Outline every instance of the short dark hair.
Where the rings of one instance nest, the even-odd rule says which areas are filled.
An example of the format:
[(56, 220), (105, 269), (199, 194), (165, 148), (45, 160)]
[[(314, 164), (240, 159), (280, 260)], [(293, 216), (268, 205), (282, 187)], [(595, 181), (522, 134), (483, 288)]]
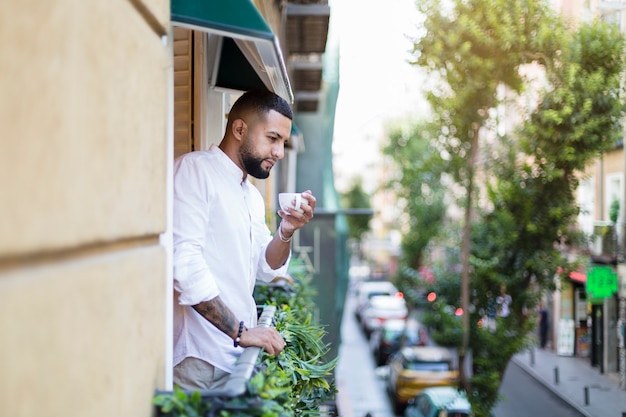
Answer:
[(245, 93), (235, 101), (231, 109), (229, 115), (229, 122), (236, 118), (242, 117), (243, 114), (251, 111), (264, 114), (264, 115), (273, 110), (292, 120), (293, 120), (293, 113), (289, 104), (286, 100), (274, 93), (266, 90), (252, 90)]

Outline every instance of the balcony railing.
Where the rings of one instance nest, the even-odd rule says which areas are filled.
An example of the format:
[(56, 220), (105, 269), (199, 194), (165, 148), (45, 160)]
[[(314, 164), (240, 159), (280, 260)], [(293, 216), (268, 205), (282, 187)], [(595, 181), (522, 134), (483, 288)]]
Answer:
[(312, 292), (309, 286), (311, 277), (296, 269), (294, 275), (268, 283), (256, 283), (254, 297), (257, 303), (258, 325), (278, 329), (287, 343), (280, 360), (266, 354), (261, 348), (251, 347), (244, 349), (223, 387), (215, 390), (181, 390), (177, 385), (173, 391), (157, 392), (153, 400), (157, 417), (179, 417), (193, 412), (202, 417), (260, 415), (259, 412), (275, 415), (290, 415), (295, 410), (304, 414), (313, 413), (323, 416), (333, 416), (336, 410), (334, 402), (336, 389), (332, 375), (338, 358), (326, 359), (330, 345), (324, 342), (325, 330), (312, 318), (316, 308), (311, 298)]
[[(257, 360), (261, 351), (260, 347), (247, 347), (239, 358), (233, 371), (229, 377), (225, 385), (222, 389), (216, 390), (201, 391), (202, 398), (221, 397), (234, 397), (242, 395), (246, 392), (246, 383), (252, 377)], [(276, 310), (276, 306), (263, 306), (261, 315), (258, 320), (258, 326), (263, 327), (274, 327), (274, 315)]]
[[(261, 347), (247, 347), (240, 356), (232, 372), (227, 379), (227, 381), (223, 387), (215, 390), (182, 390), (189, 396), (198, 391), (201, 397), (203, 402), (209, 402), (214, 404), (213, 410), (218, 410), (226, 405), (229, 399), (242, 396), (247, 393), (247, 384), (252, 377), (261, 351)], [(269, 305), (257, 306), (257, 310), (261, 310), (257, 325), (263, 327), (275, 327), (275, 320), (276, 306)], [(155, 395), (172, 394), (172, 391), (157, 391)], [(168, 415), (161, 413), (157, 406), (157, 416)]]

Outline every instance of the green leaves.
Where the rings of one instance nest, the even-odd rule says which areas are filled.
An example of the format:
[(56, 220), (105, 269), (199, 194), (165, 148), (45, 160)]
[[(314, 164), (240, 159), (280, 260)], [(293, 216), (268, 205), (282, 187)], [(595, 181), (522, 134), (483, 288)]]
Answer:
[(398, 218), (396, 227), (403, 232), (402, 245), (405, 263), (410, 267), (417, 269), (421, 262), (422, 254), (431, 240), (436, 237), (445, 213), (444, 197), (446, 188), (442, 183), (442, 176), (444, 172), (451, 164), (442, 157), (444, 150), (439, 148), (436, 139), (440, 133), (433, 124), (417, 123), (410, 126), (392, 128), (389, 134), (389, 141), (383, 149), (383, 153), (391, 158), (399, 173), (386, 184), (386, 188), (394, 192), (398, 200), (398, 207), (404, 209), (405, 216)]
[[(371, 207), (370, 196), (363, 188), (361, 177), (356, 177), (353, 181), (349, 190), (341, 196), (342, 207), (349, 209), (366, 209)], [(349, 228), (349, 236), (360, 242), (362, 234), (370, 230), (369, 223), (373, 216), (372, 214), (348, 214), (346, 216)]]
[[(262, 352), (259, 358), (259, 372), (264, 375), (264, 383), (263, 392), (281, 394), (273, 399), (288, 415), (317, 415), (322, 404), (333, 399), (336, 392), (333, 379), (333, 371), (336, 366), (338, 358), (328, 359), (329, 346), (323, 340), (326, 333), (323, 327), (313, 320), (314, 305), (311, 300), (315, 292), (310, 287), (310, 278), (293, 260), (290, 269), (295, 278), (291, 289), (269, 291), (260, 284), (255, 291), (255, 299), (259, 302), (278, 306), (275, 319), (276, 328), (286, 341), (286, 346), (282, 353), (276, 358)], [(287, 393), (282, 389), (288, 387)]]
[[(398, 194), (404, 211), (403, 254), (400, 282), (410, 286), (425, 285), (410, 272), (418, 269), (435, 237), (441, 241), (442, 225), (449, 227), (448, 219), (429, 210), (424, 191), (440, 189), (443, 182), (449, 190), (461, 189), (466, 199), (458, 205), (466, 210), (463, 239), (471, 235), (471, 245), (460, 247), (459, 235), (453, 235), (435, 285), (438, 298), (425, 318), (432, 322), (442, 343), (457, 343), (457, 334), (469, 335), (474, 361), (472, 408), (477, 416), (487, 415), (496, 400), (500, 379), (512, 355), (528, 345), (528, 333), (534, 325), (532, 312), (542, 291), (552, 289), (557, 268), (571, 268), (560, 252), (565, 245), (575, 244), (582, 236), (572, 228), (580, 211), (575, 197), (579, 179), (594, 158), (614, 149), (623, 133), (621, 127), (625, 109), (623, 81), (625, 40), (616, 27), (595, 21), (572, 28), (552, 11), (549, 3), (542, 0), (419, 0), (418, 6), (424, 17), (422, 36), (414, 41), (413, 62), (429, 74), (427, 97), (433, 113), (431, 122), (411, 131), (392, 132), (386, 153), (393, 158), (400, 172), (389, 186)], [(504, 291), (511, 296), (510, 315), (496, 318), (496, 328), (484, 329), (478, 325)], [(447, 304), (456, 305), (470, 303), (462, 328)], [(517, 129), (510, 127), (511, 115), (518, 116)], [(461, 288), (472, 288), (458, 295), (460, 276), (464, 278)], [(445, 275), (453, 276), (455, 286), (447, 285)], [(616, 219), (619, 207), (611, 211)], [(439, 226), (429, 230), (427, 223)]]
[(578, 31), (563, 41), (562, 54), (549, 67), (548, 75), (552, 88), (546, 90), (538, 107), (531, 115), (529, 123), (525, 123), (522, 134), (522, 146), (524, 151), (530, 154), (535, 153), (539, 150), (550, 156), (550, 163), (568, 173), (584, 170), (589, 159), (614, 148), (621, 135), (620, 124), (624, 109), (624, 92), (620, 84), (621, 71), (624, 67), (624, 40), (613, 27), (601, 22), (581, 25)]
[(292, 391), (290, 395), (290, 400), (294, 407), (304, 414), (314, 414), (321, 403), (333, 399), (336, 390), (331, 380), (332, 372), (336, 365), (338, 357), (326, 362), (324, 358), (330, 348), (323, 342), (324, 330), (320, 327), (312, 324), (312, 313), (303, 314), (300, 310), (283, 309), (277, 316), (276, 328), (283, 336), (287, 343), (286, 347), (278, 359), (278, 366), (284, 370), (285, 378), (289, 377)]
[(188, 394), (182, 390), (176, 385), (173, 393), (163, 393), (155, 395), (153, 402), (154, 405), (160, 407), (161, 413), (168, 415), (180, 417), (204, 417), (211, 407), (210, 404), (204, 403), (199, 392)]
[[(296, 273), (297, 277), (292, 287), (266, 286), (257, 286), (255, 293), (256, 303), (276, 305), (276, 327), (287, 343), (286, 347), (277, 358), (262, 351), (259, 355), (253, 377), (248, 381), (246, 393), (240, 397), (230, 398), (210, 398), (204, 401), (198, 392), (189, 395), (176, 387), (174, 392), (158, 394), (154, 397), (153, 402), (163, 416), (180, 417), (207, 417), (211, 416), (230, 417), (254, 416), (259, 417), (285, 417), (318, 415), (320, 406), (327, 401), (332, 400), (336, 391), (332, 377), (338, 359), (326, 360), (325, 356), (329, 351), (329, 347), (322, 341), (326, 331), (312, 320), (313, 304), (311, 298), (314, 292), (309, 286), (310, 277)], [(296, 261), (293, 266), (298, 270)]]

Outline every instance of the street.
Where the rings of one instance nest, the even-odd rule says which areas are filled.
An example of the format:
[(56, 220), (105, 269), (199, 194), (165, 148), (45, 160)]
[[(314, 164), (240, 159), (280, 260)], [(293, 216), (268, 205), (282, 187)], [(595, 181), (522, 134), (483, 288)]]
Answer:
[[(386, 383), (383, 377), (377, 376), (375, 364), (366, 337), (354, 318), (354, 301), (350, 292), (346, 302), (342, 325), (342, 343), (339, 350), (339, 361), (336, 372), (337, 387), (340, 391), (338, 406), (341, 417), (362, 417), (368, 414), (372, 417), (395, 417), (386, 392)], [(502, 399), (494, 410), (495, 417), (520, 417), (549, 415), (553, 417), (577, 417), (582, 415), (558, 398), (515, 364), (510, 362), (500, 392)]]

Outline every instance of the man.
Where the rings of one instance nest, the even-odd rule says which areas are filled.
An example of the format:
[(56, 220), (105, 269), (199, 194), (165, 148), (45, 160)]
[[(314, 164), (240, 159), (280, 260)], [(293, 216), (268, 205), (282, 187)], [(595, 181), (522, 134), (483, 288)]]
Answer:
[(243, 348), (256, 345), (272, 355), (278, 355), (284, 348), (285, 342), (275, 328), (255, 327), (257, 320), (256, 304), (252, 296), (256, 279), (268, 281), (286, 272), (290, 255), (290, 241), (295, 231), (308, 223), (313, 216), (316, 200), (309, 190), (302, 193), (302, 212), (289, 209), (277, 211), (282, 220), (276, 233), (272, 235), (265, 222), (265, 206), (262, 196), (249, 180), (248, 175), (261, 179), (267, 178), (275, 163), (284, 157), (285, 145), (290, 136), (293, 115), (288, 103), (272, 92), (254, 91), (243, 94), (235, 103), (228, 116), (226, 131), (220, 144), (206, 151), (191, 152), (177, 159), (174, 168), (174, 214), (173, 218), (174, 256), (174, 382), (185, 389), (217, 389), (224, 384)]
[(548, 339), (548, 310), (540, 303), (539, 322), (540, 345), (542, 349), (546, 348), (547, 343)]

